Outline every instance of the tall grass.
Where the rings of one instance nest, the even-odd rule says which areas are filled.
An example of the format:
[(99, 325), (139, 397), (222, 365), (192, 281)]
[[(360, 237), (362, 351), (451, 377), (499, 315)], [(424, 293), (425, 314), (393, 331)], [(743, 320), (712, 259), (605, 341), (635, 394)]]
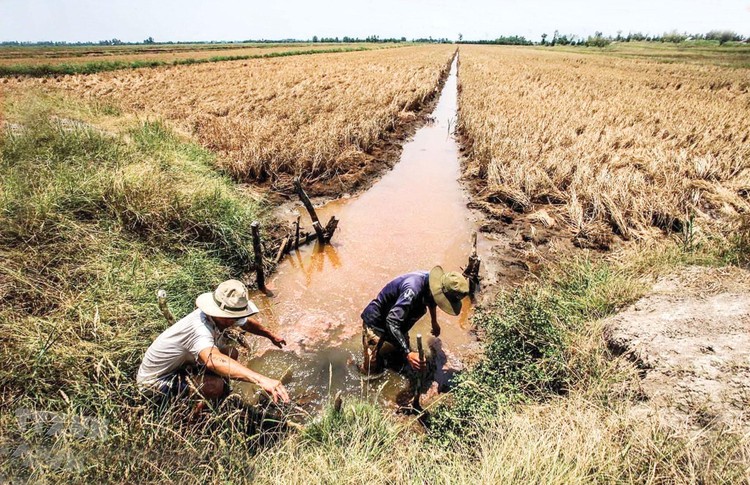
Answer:
[(468, 372), (459, 376), (451, 405), (440, 407), (431, 422), (436, 437), (443, 442), (461, 438), (468, 439), (470, 433), (479, 431), (472, 425), (478, 420), (486, 419), (510, 405), (538, 400), (566, 394), (586, 381), (593, 385), (607, 385), (611, 370), (604, 362), (608, 356), (601, 345), (591, 345), (587, 342), (599, 329), (593, 324), (639, 296), (644, 289), (626, 271), (605, 263), (595, 263), (587, 259), (568, 260), (558, 269), (543, 276), (542, 283), (533, 282), (510, 292), (500, 294), (494, 304), (478, 311), (473, 320), (481, 329), (486, 343), (482, 360)]
[[(146, 346), (167, 326), (155, 304), (155, 290), (166, 288), (175, 314), (182, 315), (193, 309), (195, 296), (229, 277), (240, 277), (253, 256), (250, 241), (250, 223), (258, 218), (271, 228), (264, 206), (240, 195), (226, 177), (214, 171), (212, 154), (182, 139), (160, 122), (138, 122), (121, 132), (108, 133), (84, 119), (75, 121), (69, 116), (89, 113), (100, 122), (118, 111), (76, 107), (49, 97), (29, 95), (11, 110), (12, 129), (5, 128), (0, 141), (0, 293), (4, 304), (0, 308), (0, 410), (2, 463), (0, 477), (55, 481), (87, 478), (114, 481), (142, 480), (159, 481), (179, 469), (198, 480), (215, 475), (199, 467), (214, 463), (212, 440), (225, 437), (240, 454), (259, 444), (253, 419), (230, 407), (188, 433), (184, 428), (188, 407), (171, 409), (165, 414), (147, 404), (136, 388), (134, 376)], [(24, 427), (14, 415), (24, 412), (53, 413), (53, 420)], [(101, 423), (106, 436), (89, 436), (78, 424), (82, 419)], [(185, 450), (200, 450), (189, 465), (181, 459)]]
[(266, 217), (260, 204), (240, 197), (231, 184), (212, 169), (210, 153), (183, 142), (158, 122), (142, 122), (123, 134), (109, 134), (82, 123), (74, 123), (35, 109), (24, 119), (18, 119), (20, 129), (5, 131), (0, 141), (0, 283), (4, 305), (0, 311), (0, 331), (3, 335), (2, 400), (4, 407), (23, 399), (44, 401), (58, 399), (62, 393), (95, 409), (99, 400), (82, 399), (98, 366), (114, 361), (117, 372), (130, 377), (146, 342), (164, 326), (153, 303), (155, 289), (166, 286), (172, 293), (178, 314), (192, 309), (195, 295), (231, 275), (240, 275), (252, 258), (249, 222)]

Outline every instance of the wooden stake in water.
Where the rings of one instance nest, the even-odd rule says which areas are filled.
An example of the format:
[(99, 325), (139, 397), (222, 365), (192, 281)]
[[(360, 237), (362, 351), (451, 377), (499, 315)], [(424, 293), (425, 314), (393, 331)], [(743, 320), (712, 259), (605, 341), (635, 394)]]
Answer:
[[(416, 386), (414, 399), (413, 406), (416, 409), (421, 409), (420, 400), (422, 385), (423, 370), (419, 370), (417, 374)], [(424, 353), (422, 339), (422, 334), (417, 334), (416, 338), (419, 357), (420, 365), (421, 367), (424, 366)]]
[(300, 241), (300, 220), (301, 216), (298, 212), (295, 224), (295, 235), (294, 248), (295, 250), (299, 249)]
[(264, 268), (263, 265), (260, 232), (260, 223), (254, 220), (251, 224), (251, 228), (253, 244), (254, 257), (257, 285), (260, 290), (265, 293), (269, 293), (266, 287), (265, 282)]
[(464, 277), (466, 277), (470, 285), (470, 294), (473, 296), (477, 289), (479, 284), (479, 271), (481, 262), (481, 258), (478, 256), (477, 249), (477, 234), (475, 231), (472, 236), (472, 250), (466, 268), (463, 273)]

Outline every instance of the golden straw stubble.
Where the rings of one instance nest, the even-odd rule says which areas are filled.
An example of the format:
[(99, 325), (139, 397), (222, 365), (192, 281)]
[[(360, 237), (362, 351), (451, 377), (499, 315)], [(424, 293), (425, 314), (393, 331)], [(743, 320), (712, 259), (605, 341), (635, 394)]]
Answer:
[(672, 230), (692, 214), (715, 229), (725, 230), (731, 217), (749, 211), (750, 177), (750, 77), (747, 69), (732, 69), (703, 65), (669, 64), (523, 48), (492, 46), (461, 46), (460, 128), (469, 144), (468, 173), (478, 178), (487, 197), (527, 211), (537, 204), (561, 204), (557, 212), (585, 237), (603, 227), (627, 237), (639, 237), (651, 232), (654, 226)]
[(220, 153), (220, 164), (240, 180), (259, 181), (297, 174), (326, 178), (362, 168), (370, 159), (368, 153), (388, 131), (393, 130), (423, 102), (434, 95), (442, 72), (447, 66), (456, 47), (448, 45), (433, 45), (381, 49), (370, 51), (311, 55), (112, 72), (59, 78), (56, 84), (65, 89), (91, 97), (113, 99), (129, 110), (157, 115), (172, 120), (196, 137), (205, 146)]

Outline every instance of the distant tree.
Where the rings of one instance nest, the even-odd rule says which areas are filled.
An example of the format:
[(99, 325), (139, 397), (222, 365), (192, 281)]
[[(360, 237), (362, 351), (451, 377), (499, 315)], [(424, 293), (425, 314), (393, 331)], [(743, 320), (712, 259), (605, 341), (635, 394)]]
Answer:
[(562, 35), (558, 35), (556, 39), (556, 44), (563, 45), (567, 45), (574, 44), (575, 42), (575, 35), (571, 34), (566, 34)]
[(559, 33), (558, 30), (555, 30), (553, 34), (553, 36), (552, 40), (550, 44), (551, 46), (555, 46), (558, 40)]
[(458, 40), (460, 43), (463, 39), (463, 35), (464, 34), (460, 33), (458, 35)]
[(589, 36), (585, 43), (586, 46), (599, 47), (605, 47), (611, 43), (611, 38), (604, 36), (602, 32), (597, 31), (593, 36)]
[(543, 33), (541, 36), (542, 41), (541, 42), (542, 45), (546, 45), (546, 41), (547, 35), (546, 33)]
[(732, 41), (742, 41), (743, 37), (735, 32), (727, 30), (720, 31), (716, 30), (707, 33), (704, 37), (708, 40), (718, 40), (721, 46), (722, 45), (727, 42)]
[(154, 38), (150, 36), (151, 37), (149, 37), (143, 41), (143, 44), (155, 44), (155, 42)]
[(312, 42), (315, 43), (319, 42), (318, 41), (318, 38), (315, 34), (312, 38)]
[(688, 35), (679, 33), (675, 30), (669, 32), (665, 32), (661, 37), (661, 41), (663, 42), (680, 43), (684, 41), (688, 38)]

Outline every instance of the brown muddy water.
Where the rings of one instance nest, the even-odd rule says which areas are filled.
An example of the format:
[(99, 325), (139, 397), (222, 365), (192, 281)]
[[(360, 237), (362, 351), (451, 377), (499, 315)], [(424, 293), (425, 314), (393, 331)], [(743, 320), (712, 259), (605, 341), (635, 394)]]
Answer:
[[(393, 403), (397, 394), (410, 389), (410, 380), (391, 370), (375, 381), (363, 382), (352, 361), (361, 362), (361, 312), (387, 282), (400, 274), (417, 270), (428, 270), (438, 263), (448, 270), (461, 270), (467, 261), (476, 224), (466, 204), (468, 199), (458, 180), (460, 176), (459, 150), (453, 135), (457, 114), (457, 67), (455, 59), (430, 122), (416, 132), (413, 138), (404, 144), (400, 162), (367, 191), (355, 197), (336, 200), (316, 209), (322, 221), (335, 214), (341, 221), (330, 246), (309, 245), (293, 253), (280, 264), (269, 285), (276, 295), (271, 299), (257, 293), (253, 298), (260, 309), (259, 319), (286, 339), (288, 345), (281, 351), (262, 339), (255, 339), (259, 347), (248, 363), (251, 368), (276, 379), (291, 369), (292, 379), (286, 386), (295, 399), (317, 408), (340, 389), (344, 394), (377, 399), (385, 403)], [(422, 333), (426, 345), (444, 349), (449, 358), (463, 359), (476, 353), (477, 343), (468, 326), (472, 306), (467, 297), (461, 315), (452, 318), (438, 309), (438, 320), (443, 330), (438, 342), (430, 334), (429, 312), (409, 333), (413, 347), (417, 333)], [(311, 225), (300, 203), (304, 227)]]

